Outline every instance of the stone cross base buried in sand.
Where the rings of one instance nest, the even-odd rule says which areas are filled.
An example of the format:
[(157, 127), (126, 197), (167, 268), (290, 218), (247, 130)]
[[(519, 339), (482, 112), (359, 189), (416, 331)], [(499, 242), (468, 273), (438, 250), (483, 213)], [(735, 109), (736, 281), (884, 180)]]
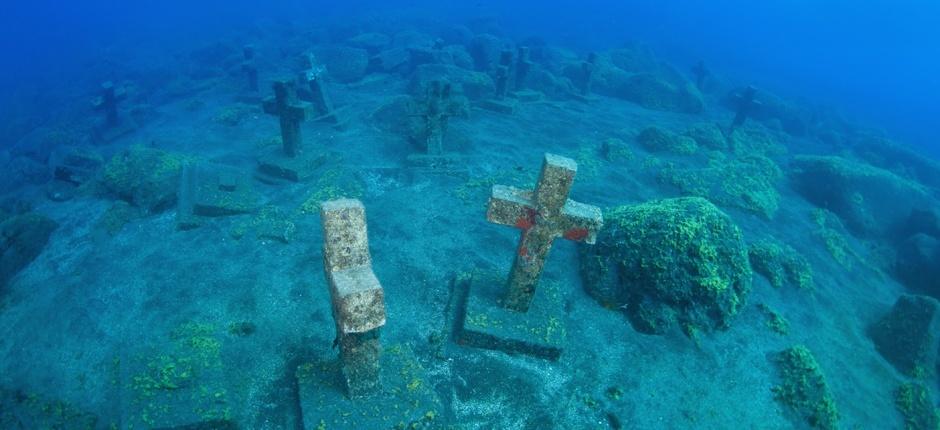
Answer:
[(325, 155), (322, 151), (315, 148), (304, 148), (301, 125), (313, 107), (310, 103), (298, 101), (293, 80), (280, 80), (273, 83), (274, 96), (265, 100), (263, 104), (264, 112), (279, 119), (282, 144), (282, 148), (263, 155), (259, 160), (259, 179), (266, 182), (276, 182), (283, 180), (298, 182), (310, 177), (325, 162)]
[(573, 201), (567, 198), (578, 166), (572, 159), (546, 153), (536, 190), (530, 191), (498, 185), (493, 187), (486, 218), (494, 223), (512, 226), (523, 230), (500, 307), (493, 292), (493, 279), (478, 279), (470, 281), (465, 287), (467, 298), (458, 341), (467, 345), (513, 352), (527, 353), (548, 358), (556, 358), (560, 353), (560, 340), (557, 335), (564, 333), (560, 296), (553, 290), (535, 294), (543, 268), (554, 239), (559, 238), (593, 244), (603, 221), (600, 208)]

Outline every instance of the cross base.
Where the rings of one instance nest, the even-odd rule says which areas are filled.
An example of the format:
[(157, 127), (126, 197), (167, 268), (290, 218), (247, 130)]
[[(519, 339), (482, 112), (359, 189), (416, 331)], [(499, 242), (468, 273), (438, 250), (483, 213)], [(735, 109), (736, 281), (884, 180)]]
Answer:
[(473, 347), (500, 351), (510, 354), (522, 354), (550, 360), (557, 360), (561, 355), (566, 336), (562, 298), (556, 286), (546, 283), (541, 285), (530, 306), (528, 312), (521, 313), (504, 308), (500, 303), (505, 292), (505, 279), (498, 278), (495, 274), (483, 275), (476, 279), (471, 278), (457, 279), (464, 284), (455, 286), (455, 294), (466, 294), (464, 312), (457, 317), (456, 341), (460, 344)]
[(92, 139), (95, 143), (102, 144), (111, 143), (122, 137), (132, 133), (137, 130), (138, 126), (137, 123), (128, 117), (121, 117), (118, 123), (114, 125), (110, 125), (102, 123), (94, 127), (92, 131)]
[(208, 218), (227, 216), (247, 213), (256, 209), (259, 196), (251, 187), (250, 177), (236, 169), (224, 166), (210, 166), (197, 165), (185, 167), (181, 176), (177, 217), (177, 227), (184, 230), (201, 226)]
[(600, 98), (592, 94), (585, 95), (577, 93), (571, 93), (570, 95), (572, 99), (585, 103), (590, 103), (598, 101)]
[(460, 156), (452, 154), (433, 155), (423, 154), (412, 154), (407, 157), (407, 165), (410, 170), (431, 173), (461, 173), (467, 171), (462, 165)]
[(258, 170), (256, 178), (265, 183), (276, 184), (286, 181), (299, 182), (306, 180), (315, 174), (316, 170), (326, 162), (326, 153), (309, 147), (304, 153), (299, 154), (295, 157), (288, 157), (281, 149), (277, 149), (264, 155), (259, 159)]
[(432, 428), (434, 421), (443, 409), (439, 399), (426, 378), (425, 371), (408, 344), (396, 344), (382, 350), (380, 361), (380, 373), (381, 387), (378, 392), (372, 395), (351, 400), (346, 397), (339, 359), (315, 360), (299, 365), (295, 374), (298, 382), (299, 400), (304, 430), (313, 430), (323, 428), (350, 428), (373, 429), (408, 428)]
[(533, 90), (523, 89), (525, 90), (519, 90), (512, 93), (513, 96), (520, 101), (526, 103), (539, 101), (543, 99), (543, 93)]
[(514, 101), (506, 99), (499, 100), (493, 99), (488, 99), (480, 102), (479, 106), (484, 109), (495, 112), (510, 115), (514, 112), (516, 104)]

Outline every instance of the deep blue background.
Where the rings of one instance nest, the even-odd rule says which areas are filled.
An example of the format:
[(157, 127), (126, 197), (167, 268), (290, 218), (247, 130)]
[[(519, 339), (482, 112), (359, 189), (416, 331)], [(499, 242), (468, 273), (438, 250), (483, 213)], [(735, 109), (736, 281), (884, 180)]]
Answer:
[(512, 36), (537, 35), (551, 42), (585, 50), (616, 46), (631, 39), (651, 44), (661, 55), (683, 67), (701, 58), (714, 70), (743, 81), (750, 81), (784, 95), (837, 106), (859, 119), (887, 129), (892, 135), (936, 154), (940, 151), (940, 107), (940, 2), (923, 0), (898, 1), (878, 0), (794, 0), (771, 2), (736, 0), (641, 2), (598, 0), (535, 2), (483, 0), (453, 4), (428, 1), (242, 1), (78, 1), (74, 2), (41, 0), (6, 4), (0, 18), (0, 103), (5, 103), (14, 89), (49, 80), (65, 80), (95, 59), (106, 57), (112, 46), (139, 46), (142, 57), (154, 46), (173, 46), (178, 50), (202, 40), (208, 40), (230, 27), (262, 19), (293, 18), (341, 22), (350, 16), (382, 14), (387, 11), (406, 10), (461, 20), (470, 16), (496, 17)]

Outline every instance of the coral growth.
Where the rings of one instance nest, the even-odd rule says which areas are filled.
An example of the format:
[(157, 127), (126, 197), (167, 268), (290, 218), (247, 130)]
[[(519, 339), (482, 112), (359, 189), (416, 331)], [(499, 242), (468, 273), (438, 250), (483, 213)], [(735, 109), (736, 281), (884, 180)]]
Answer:
[(805, 258), (800, 255), (790, 246), (771, 239), (764, 239), (750, 245), (748, 251), (751, 264), (754, 271), (766, 277), (772, 286), (779, 288), (787, 284), (795, 286), (801, 289), (809, 289), (813, 287), (813, 275), (811, 267)]
[(812, 427), (826, 430), (838, 428), (839, 414), (825, 377), (812, 353), (805, 346), (797, 345), (781, 352), (776, 356), (775, 360), (782, 379), (781, 384), (772, 388), (775, 399), (788, 407), (790, 411)]

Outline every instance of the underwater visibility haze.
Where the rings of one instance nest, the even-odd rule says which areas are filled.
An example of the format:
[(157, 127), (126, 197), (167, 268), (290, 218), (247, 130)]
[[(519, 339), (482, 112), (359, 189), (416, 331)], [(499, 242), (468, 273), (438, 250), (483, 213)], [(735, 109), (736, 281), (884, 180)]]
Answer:
[(225, 1), (171, 2), (22, 2), (5, 5), (0, 21), (0, 391), (0, 429), (939, 429), (940, 319), (940, 5), (928, 1), (634, 2)]

